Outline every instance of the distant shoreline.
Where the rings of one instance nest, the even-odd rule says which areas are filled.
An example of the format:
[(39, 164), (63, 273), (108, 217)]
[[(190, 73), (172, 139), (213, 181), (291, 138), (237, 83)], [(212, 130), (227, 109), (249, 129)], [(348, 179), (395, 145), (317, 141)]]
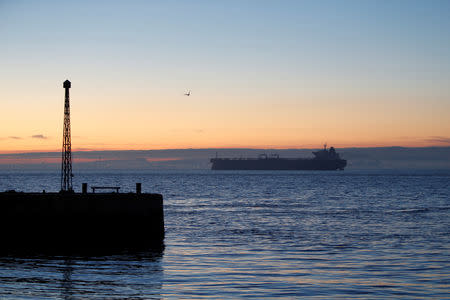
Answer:
[[(178, 149), (156, 150), (124, 150), (102, 151), (73, 151), (74, 170), (108, 170), (189, 170), (193, 169), (200, 170), (210, 168), (209, 159), (216, 156), (223, 157), (256, 157), (262, 153), (276, 153), (283, 157), (313, 157), (311, 152), (318, 149), (260, 149), (238, 148), (205, 148), (201, 149)], [(353, 148), (338, 148), (339, 153), (348, 161), (347, 170), (450, 170), (450, 147), (385, 147)], [(0, 154), (0, 171), (21, 170), (37, 171), (54, 170), (60, 169), (61, 152), (31, 152), (28, 153)]]

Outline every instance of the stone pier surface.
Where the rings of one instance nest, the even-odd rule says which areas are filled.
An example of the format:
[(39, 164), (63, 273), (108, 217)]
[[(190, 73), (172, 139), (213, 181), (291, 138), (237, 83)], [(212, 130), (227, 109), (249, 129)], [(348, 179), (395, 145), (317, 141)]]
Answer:
[(164, 225), (163, 198), (161, 194), (113, 193), (27, 193), (13, 191), (0, 193), (0, 236), (3, 248), (106, 248), (113, 247), (130, 248), (162, 245), (164, 238)]

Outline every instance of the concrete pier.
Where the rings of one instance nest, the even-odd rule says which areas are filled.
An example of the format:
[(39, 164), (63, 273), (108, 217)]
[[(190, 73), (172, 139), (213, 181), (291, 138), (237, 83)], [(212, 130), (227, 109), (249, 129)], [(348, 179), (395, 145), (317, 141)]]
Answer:
[(13, 248), (21, 247), (44, 248), (99, 248), (119, 247), (128, 248), (146, 246), (162, 245), (164, 237), (164, 225), (163, 198), (161, 194), (133, 193), (87, 193), (86, 188), (80, 193), (41, 193), (5, 192), (0, 193), (0, 235), (2, 242), (2, 247)]

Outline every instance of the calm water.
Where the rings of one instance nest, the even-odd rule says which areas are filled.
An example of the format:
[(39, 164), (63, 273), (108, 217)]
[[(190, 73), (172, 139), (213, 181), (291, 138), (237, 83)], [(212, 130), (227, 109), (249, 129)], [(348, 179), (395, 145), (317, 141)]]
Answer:
[[(164, 194), (166, 230), (165, 249), (159, 252), (151, 251), (102, 255), (51, 257), (37, 254), (32, 256), (4, 255), (0, 257), (0, 298), (149, 298), (239, 298), (243, 297), (298, 298), (446, 298), (450, 297), (450, 173), (424, 174), (417, 173), (313, 172), (218, 172), (208, 171), (162, 172), (147, 173), (79, 174), (74, 178), (74, 185), (79, 192), (82, 181), (94, 185), (119, 185), (124, 192), (134, 190), (135, 182), (142, 182), (144, 192), (156, 192)], [(0, 174), (0, 191), (11, 189), (26, 191), (58, 191), (59, 174), (41, 173), (4, 173)]]

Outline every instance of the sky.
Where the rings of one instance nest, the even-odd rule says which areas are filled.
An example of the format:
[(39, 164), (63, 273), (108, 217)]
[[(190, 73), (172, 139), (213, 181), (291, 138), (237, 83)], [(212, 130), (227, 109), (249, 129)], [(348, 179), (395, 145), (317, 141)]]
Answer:
[[(319, 148), (325, 143), (338, 147), (414, 146), (450, 146), (450, 1), (223, 1), (0, 1), (0, 153), (58, 151), (62, 146), (64, 91), (63, 80), (70, 79), (72, 150), (128, 150), (206, 148)], [(191, 96), (183, 96), (191, 89)]]

